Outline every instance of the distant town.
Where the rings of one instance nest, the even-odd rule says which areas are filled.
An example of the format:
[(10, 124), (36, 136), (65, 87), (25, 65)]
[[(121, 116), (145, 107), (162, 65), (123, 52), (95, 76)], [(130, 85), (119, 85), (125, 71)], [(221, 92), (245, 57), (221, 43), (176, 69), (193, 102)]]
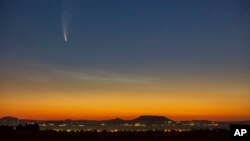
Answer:
[(229, 122), (217, 121), (200, 120), (180, 121), (175, 121), (163, 116), (158, 116), (146, 115), (130, 120), (124, 120), (119, 118), (107, 120), (102, 120), (98, 121), (94, 120), (73, 120), (69, 119), (65, 120), (48, 120), (44, 121), (40, 120), (24, 119), (19, 119), (15, 117), (4, 117), (0, 118), (0, 126), (10, 126), (15, 127), (21, 125), (38, 124), (41, 131), (42, 130), (65, 131), (69, 132), (74, 131), (95, 131), (99, 132), (106, 131), (110, 132), (125, 131), (162, 131), (166, 132), (175, 131), (180, 132), (185, 131), (205, 129), (213, 130), (216, 129), (224, 129), (229, 130), (229, 124), (245, 124), (250, 125), (250, 120), (246, 121)]

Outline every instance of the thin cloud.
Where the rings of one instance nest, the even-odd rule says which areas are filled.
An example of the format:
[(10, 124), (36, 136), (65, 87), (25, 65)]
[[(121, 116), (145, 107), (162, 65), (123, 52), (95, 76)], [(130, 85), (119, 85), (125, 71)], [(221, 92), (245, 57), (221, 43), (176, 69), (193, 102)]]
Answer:
[(127, 83), (148, 83), (152, 81), (148, 78), (140, 77), (135, 77), (124, 75), (112, 73), (90, 73), (74, 71), (62, 70), (57, 70), (56, 72), (66, 77), (69, 77), (73, 79), (87, 81), (107, 82)]
[(45, 82), (60, 80), (71, 80), (83, 81), (100, 82), (118, 83), (139, 84), (150, 83), (152, 82), (152, 78), (140, 76), (131, 75), (127, 74), (122, 74), (110, 72), (101, 71), (79, 70), (71, 70), (58, 67), (59, 66), (55, 67), (43, 64), (38, 63), (30, 62), (27, 67), (30, 67), (32, 71), (29, 74), (26, 74), (26, 78), (30, 80), (36, 81)]

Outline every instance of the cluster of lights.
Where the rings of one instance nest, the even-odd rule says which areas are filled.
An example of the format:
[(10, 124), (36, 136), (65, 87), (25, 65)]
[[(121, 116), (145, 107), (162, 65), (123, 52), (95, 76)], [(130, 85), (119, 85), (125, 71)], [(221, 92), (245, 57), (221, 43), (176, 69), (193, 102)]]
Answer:
[(135, 123), (134, 126), (137, 127), (145, 127), (147, 125), (139, 123)]
[(87, 130), (71, 129), (65, 129), (67, 130), (59, 129), (53, 129), (54, 131), (59, 132), (65, 132), (63, 131), (70, 132), (81, 132), (79, 131), (88, 132), (97, 132), (99, 133), (105, 131), (112, 133), (115, 133), (120, 131), (127, 132), (145, 132), (150, 131), (154, 132), (161, 131), (166, 132), (170, 132), (174, 131), (177, 132), (192, 131), (189, 129), (179, 129), (173, 130), (169, 129), (159, 130), (144, 130), (146, 129), (142, 130), (139, 129), (135, 130), (120, 130), (116, 129), (104, 130), (99, 129), (97, 130), (87, 129)]

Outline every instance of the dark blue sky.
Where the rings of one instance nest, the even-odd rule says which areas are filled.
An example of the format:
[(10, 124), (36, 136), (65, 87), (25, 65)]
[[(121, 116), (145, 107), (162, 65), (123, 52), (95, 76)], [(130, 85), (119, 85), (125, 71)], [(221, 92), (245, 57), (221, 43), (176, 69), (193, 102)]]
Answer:
[(249, 110), (250, 88), (250, 57), (250, 0), (126, 0), (122, 1), (116, 0), (102, 0), (98, 1), (92, 0), (0, 0), (0, 105), (1, 109), (0, 116), (11, 115), (26, 119), (66, 119), (70, 118), (77, 119), (106, 119), (118, 117), (130, 119), (144, 114), (153, 115), (163, 115), (173, 119), (245, 120), (250, 118)]
[[(61, 67), (66, 68), (75, 68), (101, 70), (116, 72), (153, 74), (158, 73), (163, 74), (169, 72), (181, 72), (183, 73), (195, 71), (233, 71), (248, 72), (249, 68), (250, 24), (250, 4), (248, 0), (177, 0), (151, 1), (147, 0), (143, 1), (89, 1), (75, 0), (71, 1), (63, 0), (45, 0), (41, 1), (37, 0), (1, 0), (1, 30), (0, 34), (1, 60), (2, 67), (18, 67), (15, 69), (21, 69), (22, 64), (29, 62)], [(62, 22), (62, 18), (65, 18), (67, 23), (68, 41), (66, 44), (63, 39)]]

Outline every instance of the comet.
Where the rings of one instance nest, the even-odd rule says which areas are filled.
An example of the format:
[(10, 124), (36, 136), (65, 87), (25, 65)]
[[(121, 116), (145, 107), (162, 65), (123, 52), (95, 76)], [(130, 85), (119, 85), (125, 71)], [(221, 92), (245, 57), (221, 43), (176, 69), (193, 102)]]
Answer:
[(67, 34), (67, 29), (66, 25), (63, 25), (63, 32), (64, 40), (66, 43), (68, 39)]
[(65, 1), (62, 0), (61, 7), (62, 12), (61, 15), (61, 21), (62, 29), (63, 37), (65, 44), (68, 40), (68, 32), (69, 34), (68, 27), (68, 22), (69, 12), (67, 7), (67, 3), (66, 5)]

